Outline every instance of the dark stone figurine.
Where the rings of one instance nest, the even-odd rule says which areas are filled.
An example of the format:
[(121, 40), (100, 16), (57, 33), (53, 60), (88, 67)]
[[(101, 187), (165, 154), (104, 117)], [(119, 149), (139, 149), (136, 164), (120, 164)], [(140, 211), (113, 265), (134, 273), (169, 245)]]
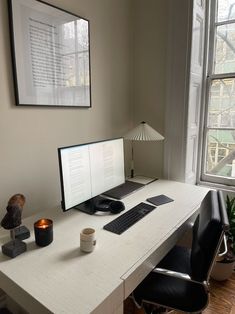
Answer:
[(25, 196), (21, 194), (14, 194), (10, 199), (6, 208), (7, 212), (1, 222), (1, 226), (5, 229), (10, 230), (11, 241), (6, 243), (7, 244), (2, 245), (2, 253), (12, 258), (13, 258), (27, 250), (26, 244), (21, 240), (28, 238), (30, 234), (29, 230), (25, 226), (21, 226), (21, 219), (24, 203), (25, 205)]
[(1, 226), (7, 230), (15, 228), (21, 225), (21, 219), (23, 207), (25, 203), (25, 196), (21, 194), (14, 194), (10, 199), (8, 203), (8, 205), (6, 209), (7, 211), (6, 215), (4, 217), (1, 222)]

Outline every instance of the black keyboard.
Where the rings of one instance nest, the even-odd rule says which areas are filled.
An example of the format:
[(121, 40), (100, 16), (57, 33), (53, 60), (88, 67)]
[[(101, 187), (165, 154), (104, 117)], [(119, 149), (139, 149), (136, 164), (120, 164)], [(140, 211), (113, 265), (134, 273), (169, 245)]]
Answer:
[(121, 199), (130, 194), (145, 186), (146, 185), (139, 183), (126, 180), (125, 183), (110, 190), (105, 192), (103, 194), (116, 199)]
[(122, 233), (149, 213), (154, 209), (157, 207), (144, 203), (142, 202), (137, 205), (126, 212), (103, 227), (104, 229), (117, 234), (121, 234)]

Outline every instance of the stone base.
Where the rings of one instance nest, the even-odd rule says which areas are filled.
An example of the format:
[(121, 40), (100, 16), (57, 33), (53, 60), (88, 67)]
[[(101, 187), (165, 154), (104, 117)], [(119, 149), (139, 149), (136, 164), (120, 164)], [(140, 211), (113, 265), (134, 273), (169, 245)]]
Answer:
[(13, 258), (21, 254), (27, 250), (27, 248), (26, 243), (18, 239), (16, 239), (7, 243), (2, 246), (2, 253), (12, 258)]
[(20, 226), (16, 228), (15, 229), (15, 238), (21, 240), (22, 240), (26, 239), (30, 237), (30, 232), (28, 228), (24, 226)]

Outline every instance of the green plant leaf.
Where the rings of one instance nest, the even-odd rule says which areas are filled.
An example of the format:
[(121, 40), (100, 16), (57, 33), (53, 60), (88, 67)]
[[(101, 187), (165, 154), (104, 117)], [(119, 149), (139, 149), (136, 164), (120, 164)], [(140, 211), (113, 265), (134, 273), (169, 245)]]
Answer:
[[(229, 223), (229, 230), (227, 234), (227, 240), (230, 253), (231, 255), (231, 251), (235, 256), (235, 197), (230, 198), (227, 194), (226, 199), (226, 207)], [(228, 253), (229, 255), (229, 252)]]

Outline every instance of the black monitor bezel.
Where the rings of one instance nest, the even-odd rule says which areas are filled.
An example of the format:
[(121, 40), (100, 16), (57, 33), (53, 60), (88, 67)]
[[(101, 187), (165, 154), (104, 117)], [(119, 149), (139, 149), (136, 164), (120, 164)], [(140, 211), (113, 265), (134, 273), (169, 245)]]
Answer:
[[(80, 204), (80, 203), (73, 206), (67, 209), (65, 209), (65, 203), (64, 188), (64, 184), (62, 167), (61, 154), (60, 152), (64, 149), (68, 149), (69, 148), (94, 144), (104, 142), (122, 139), (123, 141), (123, 161), (124, 159), (124, 138), (122, 137), (119, 137), (115, 138), (111, 138), (103, 140), (94, 141), (85, 143), (78, 144), (67, 146), (65, 146), (57, 148), (58, 157), (59, 163), (59, 172), (60, 178), (61, 196), (62, 200), (61, 201), (61, 207), (64, 212), (66, 212), (71, 209)], [(124, 180), (123, 184), (125, 181), (125, 167), (124, 170)]]

